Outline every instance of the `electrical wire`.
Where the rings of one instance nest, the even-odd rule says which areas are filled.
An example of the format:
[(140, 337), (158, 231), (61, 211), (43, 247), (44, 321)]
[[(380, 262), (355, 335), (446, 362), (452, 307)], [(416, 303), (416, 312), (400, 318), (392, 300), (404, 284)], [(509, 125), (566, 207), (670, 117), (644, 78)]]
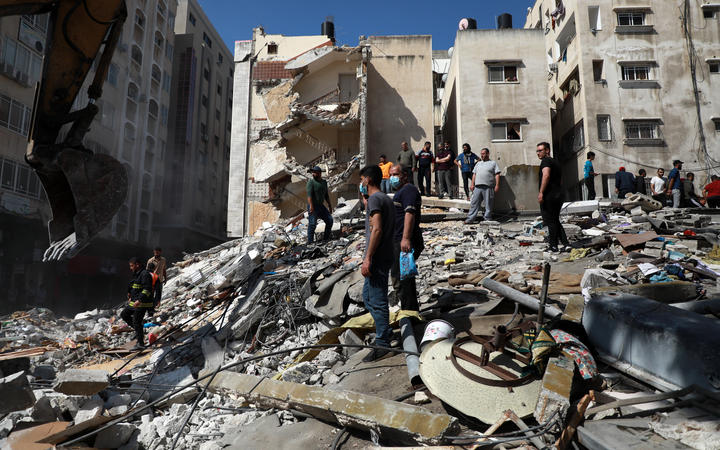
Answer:
[[(219, 367), (217, 371), (225, 371), (246, 363), (296, 351), (318, 349), (337, 348), (335, 347), (386, 350), (391, 353), (406, 354), (420, 356), (419, 353), (396, 348), (385, 347), (381, 346), (360, 344), (341, 344), (317, 344), (301, 346), (275, 351), (261, 355), (250, 357)], [(155, 400), (140, 407), (136, 410), (129, 411), (125, 414), (109, 422), (103, 426), (62, 444), (58, 444), (59, 447), (65, 447), (80, 442), (105, 430), (116, 424), (121, 422), (127, 418), (162, 402), (179, 392), (189, 388), (204, 380), (213, 376), (213, 374), (207, 374), (189, 383), (179, 386)]]

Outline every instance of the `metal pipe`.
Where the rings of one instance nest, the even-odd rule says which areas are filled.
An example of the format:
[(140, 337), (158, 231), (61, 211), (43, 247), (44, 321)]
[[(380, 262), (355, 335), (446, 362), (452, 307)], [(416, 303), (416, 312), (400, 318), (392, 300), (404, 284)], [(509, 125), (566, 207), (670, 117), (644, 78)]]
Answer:
[(549, 286), (550, 272), (550, 264), (546, 262), (543, 264), (543, 268), (542, 287), (540, 297), (540, 306), (538, 314), (538, 322), (539, 326), (542, 326), (544, 319), (544, 308), (546, 304)]
[(417, 344), (415, 337), (412, 323), (410, 319), (406, 317), (400, 320), (401, 330), (401, 334), (403, 345), (403, 349), (407, 352), (413, 352), (411, 353), (406, 353), (406, 363), (408, 371), (408, 376), (412, 386), (417, 386), (422, 384), (419, 372), (419, 360)]
[[(541, 305), (539, 300), (529, 295), (523, 293), (503, 284), (489, 278), (486, 278), (481, 281), (482, 286), (507, 298), (520, 304), (536, 311), (539, 311)], [(561, 315), (562, 311), (556, 307), (551, 305), (545, 305), (544, 310), (544, 315), (550, 318), (554, 318)]]

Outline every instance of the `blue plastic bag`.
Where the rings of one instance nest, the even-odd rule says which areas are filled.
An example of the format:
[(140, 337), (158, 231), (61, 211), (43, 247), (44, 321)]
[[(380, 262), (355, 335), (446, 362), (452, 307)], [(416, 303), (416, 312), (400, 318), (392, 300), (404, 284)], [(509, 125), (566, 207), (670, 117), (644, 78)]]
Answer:
[(414, 257), (414, 249), (410, 252), (400, 252), (399, 262), (400, 270), (400, 280), (404, 280), (408, 278), (413, 278), (417, 276), (418, 272)]

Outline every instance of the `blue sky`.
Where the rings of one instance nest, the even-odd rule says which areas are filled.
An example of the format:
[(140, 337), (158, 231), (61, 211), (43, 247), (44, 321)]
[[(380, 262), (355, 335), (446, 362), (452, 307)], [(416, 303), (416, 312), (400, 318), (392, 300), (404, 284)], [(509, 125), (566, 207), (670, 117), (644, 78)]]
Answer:
[(484, 0), (408, 1), (404, 0), (330, 1), (267, 0), (256, 2), (249, 2), (242, 0), (199, 0), (202, 7), (232, 52), (236, 40), (250, 39), (254, 26), (263, 25), (267, 33), (293, 35), (307, 35), (320, 34), (320, 26), (326, 16), (334, 16), (337, 44), (357, 45), (359, 35), (382, 35), (433, 34), (433, 49), (446, 49), (453, 45), (458, 22), (463, 16), (477, 19), (478, 28), (495, 28), (497, 15), (507, 12), (513, 15), (513, 26), (518, 28), (524, 25), (527, 8), (533, 4), (533, 0), (508, 0), (498, 1)]

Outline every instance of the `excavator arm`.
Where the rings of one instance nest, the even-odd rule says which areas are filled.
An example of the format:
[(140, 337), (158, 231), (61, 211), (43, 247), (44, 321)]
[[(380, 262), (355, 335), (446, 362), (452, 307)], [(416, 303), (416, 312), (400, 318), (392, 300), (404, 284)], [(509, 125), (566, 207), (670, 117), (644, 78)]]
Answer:
[[(53, 216), (48, 225), (50, 245), (44, 256), (45, 261), (70, 258), (89, 244), (90, 240), (108, 224), (125, 200), (128, 188), (127, 172), (121, 163), (108, 155), (94, 154), (83, 146), (83, 139), (99, 109), (94, 103), (100, 98), (113, 54), (119, 40), (127, 13), (125, 0), (0, 0), (0, 16), (50, 13), (48, 34), (42, 79), (36, 92), (32, 120), (25, 159), (41, 180), (49, 201)], [(99, 58), (94, 77), (88, 89), (89, 103), (80, 110), (70, 111), (93, 63)], [(67, 124), (72, 124), (63, 141), (58, 143), (61, 128)]]

